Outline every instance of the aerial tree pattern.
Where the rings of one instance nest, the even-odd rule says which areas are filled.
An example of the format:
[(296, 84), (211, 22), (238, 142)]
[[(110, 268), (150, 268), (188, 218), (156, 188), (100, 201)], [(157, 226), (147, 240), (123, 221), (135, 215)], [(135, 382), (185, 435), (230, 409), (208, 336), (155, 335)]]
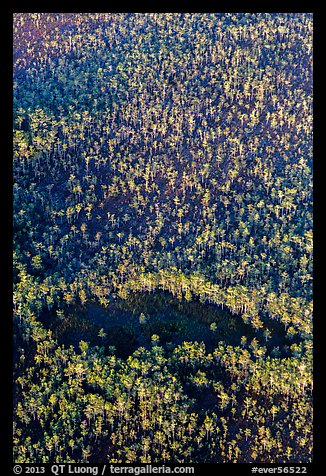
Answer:
[[(235, 462), (310, 462), (312, 456), (312, 14), (210, 14), (152, 13), (94, 14), (18, 13), (14, 15), (14, 339), (14, 456), (16, 462), (169, 462), (180, 463)], [(230, 345), (221, 339), (211, 353), (201, 341), (187, 341), (171, 347), (161, 343), (159, 335), (153, 334), (151, 347), (141, 346), (124, 359), (110, 348), (81, 340), (78, 345), (64, 346), (44, 323), (46, 313), (55, 313), (58, 320), (65, 320), (70, 308), (95, 302), (107, 310), (115, 299), (129, 300), (136, 293), (155, 293), (163, 291), (183, 302), (201, 301), (239, 315), (257, 334), (257, 338), (242, 337), (240, 345)], [(290, 343), (287, 355), (266, 345), (273, 336), (268, 323), (278, 325)], [(99, 339), (107, 337), (102, 328)]]

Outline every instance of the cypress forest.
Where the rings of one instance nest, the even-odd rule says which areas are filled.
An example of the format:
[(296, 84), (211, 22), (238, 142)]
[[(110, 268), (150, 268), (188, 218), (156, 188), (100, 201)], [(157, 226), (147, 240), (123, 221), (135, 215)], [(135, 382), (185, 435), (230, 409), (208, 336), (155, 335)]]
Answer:
[(14, 455), (15, 463), (309, 463), (313, 459), (312, 371), (313, 331), (312, 267), (313, 251), (312, 51), (313, 17), (307, 13), (15, 13), (13, 19), (13, 235)]

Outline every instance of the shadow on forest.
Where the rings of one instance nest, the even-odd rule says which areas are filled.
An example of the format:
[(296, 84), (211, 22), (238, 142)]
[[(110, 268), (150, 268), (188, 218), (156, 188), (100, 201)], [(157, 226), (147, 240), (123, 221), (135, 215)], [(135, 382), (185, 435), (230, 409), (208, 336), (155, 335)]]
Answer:
[(208, 352), (212, 352), (221, 340), (227, 344), (239, 345), (243, 335), (249, 341), (256, 337), (261, 345), (266, 346), (268, 352), (278, 349), (274, 354), (285, 357), (289, 354), (289, 346), (296, 341), (286, 338), (283, 325), (266, 319), (263, 325), (270, 330), (271, 336), (267, 341), (264, 336), (263, 330), (255, 331), (251, 325), (245, 323), (239, 315), (232, 314), (227, 310), (213, 304), (203, 303), (196, 300), (189, 302), (179, 300), (168, 292), (158, 291), (152, 293), (143, 293), (139, 292), (132, 294), (125, 300), (119, 299), (112, 299), (106, 309), (95, 303), (87, 303), (84, 307), (77, 305), (66, 309), (60, 319), (55, 312), (43, 312), (42, 319), (46, 327), (52, 329), (54, 336), (60, 343), (77, 347), (81, 340), (87, 341), (92, 345), (98, 345), (105, 348), (106, 352), (115, 352), (119, 357), (126, 358), (134, 352), (140, 346), (151, 348), (151, 338), (154, 334), (159, 336), (159, 343), (169, 350), (185, 341), (193, 341), (204, 342)]

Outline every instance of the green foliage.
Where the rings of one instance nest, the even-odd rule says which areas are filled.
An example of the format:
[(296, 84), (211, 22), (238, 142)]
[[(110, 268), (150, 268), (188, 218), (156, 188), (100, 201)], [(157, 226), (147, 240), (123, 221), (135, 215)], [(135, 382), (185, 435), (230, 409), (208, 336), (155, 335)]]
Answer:
[[(312, 16), (308, 14), (176, 14), (146, 13), (100, 14), (15, 13), (14, 22), (14, 256), (15, 396), (14, 454), (16, 463), (65, 462), (236, 462), (297, 463), (312, 461), (312, 58)], [(180, 302), (218, 305), (231, 314), (239, 314), (251, 330), (236, 346), (220, 340), (211, 353), (202, 342), (186, 340), (168, 347), (146, 310), (137, 310), (136, 320), (149, 334), (152, 345), (141, 346), (124, 359), (117, 356), (113, 330), (97, 329), (71, 315), (72, 308), (83, 308), (93, 301), (109, 311), (118, 297), (128, 303), (136, 292), (153, 294), (166, 291)], [(289, 343), (287, 358), (279, 347), (269, 352), (280, 327)], [(60, 336), (72, 321), (78, 328), (73, 345), (60, 343)], [(211, 336), (218, 336), (219, 330), (207, 309), (206, 322)], [(51, 313), (58, 324), (49, 330), (44, 323)], [(86, 330), (94, 333), (94, 342), (78, 335)]]

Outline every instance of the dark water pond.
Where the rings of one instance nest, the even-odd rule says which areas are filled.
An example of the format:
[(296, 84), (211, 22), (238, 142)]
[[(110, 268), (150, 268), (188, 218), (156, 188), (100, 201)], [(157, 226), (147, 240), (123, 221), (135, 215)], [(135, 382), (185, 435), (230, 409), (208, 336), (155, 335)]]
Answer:
[(279, 348), (279, 355), (286, 356), (289, 352), (289, 346), (294, 342), (286, 338), (283, 326), (274, 322), (265, 322), (270, 332), (269, 338), (261, 331), (255, 331), (249, 324), (245, 324), (240, 316), (232, 314), (227, 310), (215, 305), (202, 303), (198, 301), (180, 301), (169, 293), (161, 291), (153, 293), (133, 293), (127, 300), (117, 299), (111, 301), (106, 309), (95, 303), (87, 303), (84, 307), (76, 306), (66, 309), (60, 316), (55, 312), (46, 313), (41, 317), (44, 324), (53, 330), (54, 336), (60, 343), (77, 346), (82, 339), (93, 345), (103, 346), (109, 353), (115, 351), (119, 357), (125, 358), (134, 352), (140, 346), (151, 348), (151, 336), (155, 335), (159, 336), (159, 344), (171, 348), (186, 341), (193, 341), (204, 342), (207, 350), (211, 352), (222, 339), (226, 344), (239, 345), (243, 335), (249, 341), (256, 337), (261, 344), (267, 347), (268, 352), (273, 352), (274, 348)]

